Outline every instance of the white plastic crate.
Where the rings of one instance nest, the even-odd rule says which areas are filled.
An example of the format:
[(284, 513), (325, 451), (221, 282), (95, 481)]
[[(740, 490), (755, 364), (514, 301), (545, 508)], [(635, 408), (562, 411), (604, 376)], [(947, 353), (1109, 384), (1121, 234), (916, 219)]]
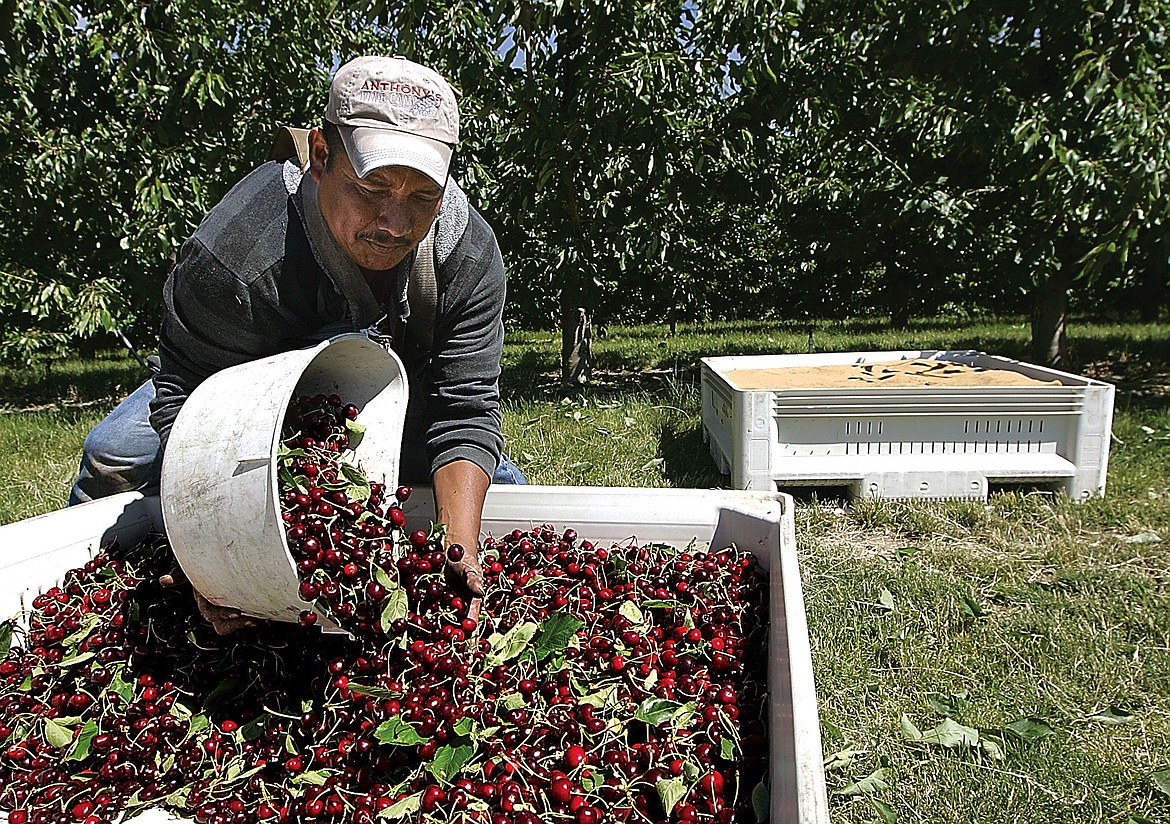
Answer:
[[(769, 573), (771, 622), (769, 644), (771, 824), (827, 824), (828, 819), (818, 715), (806, 618), (796, 553), (792, 501), (787, 495), (708, 490), (672, 490), (523, 486), (493, 486), (484, 507), (483, 530), (495, 535), (545, 522), (576, 528), (582, 538), (595, 541), (650, 540), (684, 546), (693, 540), (720, 546), (732, 543), (754, 552)], [(57, 583), (65, 571), (85, 563), (100, 545), (115, 537), (131, 543), (162, 527), (159, 498), (126, 493), (0, 527), (0, 615), (13, 616), (38, 593)], [(434, 510), (430, 489), (416, 488), (407, 506), (408, 528), (427, 526)], [(156, 808), (134, 819), (142, 824), (181, 821)]]
[[(737, 489), (769, 491), (787, 487), (845, 487), (854, 497), (986, 499), (990, 484), (1026, 484), (1062, 490), (1074, 501), (1104, 495), (1114, 398), (1111, 384), (980, 352), (929, 350), (703, 358), (701, 383), (704, 437), (719, 468)], [(883, 386), (870, 384), (829, 388), (780, 387), (742, 391), (727, 376), (734, 371), (876, 363), (916, 359), (954, 362), (968, 366), (1011, 371), (1043, 381), (1058, 381), (1060, 385), (992, 386)]]

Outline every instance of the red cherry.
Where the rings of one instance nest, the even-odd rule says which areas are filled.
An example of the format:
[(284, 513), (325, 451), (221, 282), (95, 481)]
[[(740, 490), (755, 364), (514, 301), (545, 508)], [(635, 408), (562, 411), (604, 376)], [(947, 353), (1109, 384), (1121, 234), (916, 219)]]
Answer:
[(424, 790), (420, 806), (421, 812), (428, 813), (433, 812), (439, 804), (443, 802), (446, 798), (446, 794), (444, 790), (436, 785), (430, 785)]
[(706, 796), (722, 796), (724, 784), (723, 776), (716, 770), (711, 770), (703, 775), (699, 780), (698, 785), (699, 790)]
[(554, 770), (551, 774), (547, 791), (550, 798), (555, 802), (561, 804), (568, 804), (570, 800), (572, 787), (571, 783), (568, 778), (564, 773)]
[(579, 807), (575, 813), (576, 824), (597, 824), (601, 818), (598, 809), (590, 805), (586, 804)]
[(585, 750), (581, 745), (573, 744), (568, 747), (564, 756), (564, 762), (567, 768), (574, 769), (587, 760), (587, 755)]

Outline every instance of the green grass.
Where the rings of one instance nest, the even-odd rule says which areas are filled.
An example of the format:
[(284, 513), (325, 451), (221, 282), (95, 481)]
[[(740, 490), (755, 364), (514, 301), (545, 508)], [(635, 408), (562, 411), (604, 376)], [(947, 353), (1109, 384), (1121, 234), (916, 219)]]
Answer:
[[(871, 503), (848, 511), (805, 508), (798, 513), (798, 531), (826, 754), (859, 749), (863, 753), (829, 774), (830, 787), (838, 790), (881, 769), (889, 790), (875, 795), (898, 811), (901, 821), (1124, 821), (1133, 814), (1161, 821), (1166, 809), (1149, 784), (1151, 773), (1170, 767), (1170, 602), (1166, 571), (1170, 557), (1163, 545), (1126, 543), (1142, 529), (1166, 527), (1166, 506), (1134, 520), (1128, 529), (1104, 528), (1095, 504), (1079, 506), (1041, 496), (1010, 494), (995, 498), (986, 509), (968, 504)], [(1005, 750), (1002, 762), (968, 747), (953, 751), (909, 743), (899, 726), (903, 713), (922, 731), (937, 727), (948, 714)], [(876, 817), (869, 799), (834, 796), (835, 820), (862, 822)], [(1023, 719), (1041, 719), (1053, 732), (1035, 743), (1024, 743), (1005, 726)], [(1091, 719), (1112, 707), (1133, 717), (1124, 725)]]
[[(1166, 325), (1095, 324), (1073, 323), (1074, 371), (1114, 380), (1118, 385), (1107, 497), (1078, 505), (1051, 495), (1023, 490), (993, 496), (989, 502), (820, 502), (803, 499), (797, 511), (797, 531), (834, 822), (970, 822), (1170, 822), (1170, 799), (1153, 776), (1170, 768), (1170, 332)], [(588, 390), (563, 389), (558, 380), (559, 337), (546, 333), (510, 333), (504, 364), (505, 430), (509, 453), (533, 483), (669, 487), (726, 487), (702, 441), (697, 362), (703, 356), (807, 351), (809, 325), (744, 322), (685, 327), (670, 338), (661, 327), (610, 329), (595, 336), (596, 381)], [(98, 362), (62, 364), (46, 377), (0, 371), (0, 446), (6, 470), (0, 523), (51, 510), (64, 499), (86, 429), (139, 379), (134, 362), (113, 357)], [(1027, 360), (1026, 324), (921, 322), (898, 332), (872, 320), (811, 326), (816, 350), (975, 348)], [(903, 716), (922, 733), (947, 720), (974, 730), (986, 745), (950, 747), (908, 741)]]
[(3, 462), (3, 493), (0, 497), (0, 525), (64, 507), (73, 480), (86, 434), (117, 402), (140, 384), (146, 373), (131, 357), (119, 353), (105, 355), (93, 360), (72, 360), (44, 368), (0, 369), (0, 458)]

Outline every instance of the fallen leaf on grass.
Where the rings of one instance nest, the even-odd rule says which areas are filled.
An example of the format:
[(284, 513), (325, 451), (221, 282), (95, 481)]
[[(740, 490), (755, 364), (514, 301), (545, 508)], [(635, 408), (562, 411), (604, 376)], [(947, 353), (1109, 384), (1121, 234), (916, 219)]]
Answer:
[(880, 818), (883, 824), (896, 824), (898, 818), (894, 809), (884, 802), (872, 797), (869, 800)]
[(1150, 544), (1159, 543), (1163, 540), (1158, 534), (1151, 532), (1142, 532), (1134, 535), (1123, 537), (1122, 542), (1129, 544)]
[(979, 618), (984, 616), (985, 612), (980, 604), (975, 599), (968, 595), (962, 595), (962, 609), (965, 614), (973, 618)]
[(906, 546), (904, 547), (900, 547), (895, 549), (896, 556), (900, 561), (904, 561), (920, 551), (920, 548), (916, 546)]
[[(919, 730), (907, 715), (903, 714), (900, 723), (904, 738), (910, 743), (926, 746), (938, 746), (949, 750), (974, 749), (994, 761), (1004, 761), (1005, 755), (1002, 745), (991, 737), (981, 736), (979, 730), (959, 723), (948, 717), (933, 729), (924, 732)], [(990, 731), (993, 736), (995, 731)]]
[(979, 733), (976, 729), (960, 724), (952, 719), (947, 718), (935, 728), (923, 732), (916, 727), (907, 715), (903, 714), (900, 723), (904, 738), (911, 743), (940, 746), (949, 749), (968, 748), (977, 747), (980, 739)]
[(1028, 717), (1022, 717), (1004, 725), (1004, 730), (1013, 734), (1025, 743), (1031, 744), (1051, 735), (1055, 732), (1051, 726), (1041, 719)]
[(1088, 720), (1114, 725), (1121, 725), (1130, 723), (1135, 720), (1135, 716), (1131, 713), (1123, 709), (1110, 705), (1104, 709), (1090, 713), (1087, 717)]
[(851, 782), (843, 788), (833, 791), (834, 795), (848, 796), (859, 795), (866, 795), (878, 792), (882, 792), (889, 789), (889, 785), (885, 780), (886, 768), (880, 768), (868, 776), (857, 781)]
[(978, 743), (983, 753), (992, 760), (997, 762), (1005, 760), (1005, 754), (1002, 746), (995, 741), (986, 737), (982, 737)]
[(846, 748), (830, 755), (824, 759), (824, 768), (829, 771), (842, 768), (852, 763), (867, 752), (861, 749)]
[(945, 717), (950, 717), (960, 714), (969, 707), (968, 692), (960, 691), (949, 696), (933, 695), (927, 697), (927, 703), (934, 712)]
[(883, 587), (878, 597), (877, 603), (871, 605), (874, 607), (887, 612), (894, 611), (896, 608), (893, 595), (888, 588)]
[(1168, 798), (1170, 798), (1170, 769), (1154, 772), (1151, 776), (1151, 780), (1156, 790)]

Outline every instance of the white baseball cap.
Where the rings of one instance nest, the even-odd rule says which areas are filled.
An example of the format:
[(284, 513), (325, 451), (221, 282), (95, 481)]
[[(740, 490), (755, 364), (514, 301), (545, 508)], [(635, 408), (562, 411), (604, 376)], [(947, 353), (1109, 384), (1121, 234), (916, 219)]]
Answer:
[(326, 120), (338, 125), (343, 143), (356, 174), (361, 179), (379, 167), (394, 165), (412, 168), (426, 175), (441, 186), (445, 186), (454, 150), (458, 142), (459, 114), (454, 90), (437, 72), (401, 57), (364, 56), (354, 59), (339, 68), (331, 84), (326, 114)]

